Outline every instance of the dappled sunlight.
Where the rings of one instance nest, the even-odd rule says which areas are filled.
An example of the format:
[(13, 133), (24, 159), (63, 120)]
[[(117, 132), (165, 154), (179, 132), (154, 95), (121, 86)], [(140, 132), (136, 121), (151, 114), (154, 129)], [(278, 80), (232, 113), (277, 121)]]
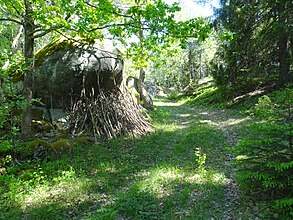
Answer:
[(240, 118), (242, 119), (234, 118), (230, 118), (226, 120), (225, 119), (221, 120), (218, 120), (216, 121), (212, 119), (207, 119), (199, 120), (200, 123), (204, 123), (208, 124), (212, 126), (220, 127), (235, 126), (240, 125), (240, 124), (248, 121), (251, 119), (248, 117), (244, 118)]
[(240, 118), (242, 119), (234, 118), (230, 118), (227, 120), (219, 122), (224, 125), (231, 126), (237, 125), (241, 123), (246, 122), (251, 119), (248, 117), (244, 118)]
[(229, 180), (223, 173), (211, 170), (209, 171), (200, 172), (195, 169), (192, 171), (185, 171), (176, 167), (169, 165), (171, 166), (158, 167), (151, 170), (147, 172), (142, 170), (141, 174), (137, 174), (145, 179), (137, 183), (138, 187), (140, 191), (152, 193), (156, 198), (165, 198), (170, 196), (174, 194), (180, 193), (186, 185), (187, 185), (197, 191), (202, 191), (202, 193), (213, 189), (213, 187), (220, 187), (225, 186), (229, 184)]
[(208, 171), (196, 173), (193, 175), (189, 175), (186, 179), (186, 181), (192, 184), (200, 184), (198, 185), (205, 184), (218, 185), (223, 186), (228, 184), (229, 180), (225, 175), (224, 173), (214, 171), (210, 170), (211, 171)]
[[(225, 198), (224, 190), (234, 184), (229, 175), (225, 173), (226, 169), (225, 153), (223, 148), (226, 140), (224, 135), (220, 128), (224, 124), (235, 125), (245, 121), (232, 118), (221, 118), (217, 121), (209, 117), (213, 114), (217, 116), (218, 112), (206, 112), (172, 103), (162, 101), (160, 105), (153, 113), (155, 132), (145, 137), (113, 139), (104, 144), (99, 144), (89, 148), (80, 148), (78, 153), (72, 159), (68, 158), (59, 168), (59, 163), (48, 163), (43, 173), (36, 169), (37, 174), (31, 178), (34, 183), (29, 182), (17, 199), (17, 203), (21, 204), (20, 211), (32, 217), (36, 211), (41, 216), (52, 212), (65, 218), (69, 216), (77, 216), (80, 220), (89, 217), (94, 217), (107, 216), (101, 219), (144, 219), (181, 219), (191, 219), (195, 216), (202, 216), (198, 219), (220, 219), (225, 208)], [(201, 210), (220, 210), (206, 213)], [(47, 170), (58, 169), (50, 174)], [(197, 155), (196, 149), (200, 149)]]
[(78, 177), (72, 169), (68, 171), (63, 171), (61, 175), (52, 179), (55, 184), (47, 182), (40, 182), (39, 184), (35, 184), (35, 188), (27, 189), (29, 190), (27, 194), (23, 193), (20, 201), (23, 210), (35, 208), (53, 203), (62, 201), (66, 206), (66, 200), (78, 200), (76, 199), (82, 200), (86, 194), (87, 190), (90, 186), (89, 179), (83, 177)]
[(213, 120), (208, 120), (204, 119), (206, 120), (199, 120), (200, 123), (207, 124), (213, 126), (219, 126), (219, 124), (215, 122), (211, 121)]
[(176, 115), (182, 118), (189, 118), (193, 117), (193, 115), (189, 114), (178, 114)]
[(159, 125), (155, 125), (156, 130), (160, 130), (164, 132), (168, 132), (167, 133), (178, 131), (176, 130), (180, 129), (177, 124), (171, 123), (169, 124)]
[(115, 164), (111, 162), (103, 162), (98, 165), (98, 166), (100, 170), (106, 173), (116, 173), (118, 171)]
[(206, 116), (210, 114), (209, 112), (203, 111), (198, 114), (203, 115), (205, 115)]
[(179, 113), (181, 114), (175, 114), (178, 119), (179, 119), (178, 122), (181, 123), (183, 121), (187, 121), (192, 122), (197, 116), (196, 114), (192, 114), (188, 113), (183, 114)]
[(157, 198), (161, 198), (170, 195), (172, 191), (172, 182), (176, 181), (180, 182), (185, 179), (184, 178), (184, 173), (182, 173), (178, 168), (170, 167), (172, 166), (168, 167), (161, 167), (155, 168), (150, 171), (149, 172), (149, 176), (138, 184), (141, 191), (147, 191), (153, 193)]
[(191, 126), (193, 124), (191, 122), (187, 121), (186, 122), (182, 122), (177, 126), (178, 128), (178, 130), (180, 130), (184, 132), (184, 130)]
[(168, 101), (155, 101), (154, 104), (156, 106), (158, 106), (163, 107), (161, 106), (165, 107), (163, 106), (168, 107), (177, 107), (182, 105), (179, 103), (172, 102)]
[(250, 92), (247, 93), (236, 97), (232, 100), (235, 101), (233, 102), (238, 101), (245, 98), (250, 97), (250, 98), (256, 96), (260, 95), (265, 94), (266, 90), (264, 89), (260, 89)]
[(198, 113), (198, 115), (200, 115), (204, 117), (205, 118), (199, 121), (202, 123), (206, 123), (211, 124), (211, 125), (220, 127), (227, 126), (235, 126), (248, 121), (252, 118), (248, 117), (241, 118), (231, 117), (225, 117), (223, 116), (223, 112), (219, 111), (209, 112), (203, 111)]

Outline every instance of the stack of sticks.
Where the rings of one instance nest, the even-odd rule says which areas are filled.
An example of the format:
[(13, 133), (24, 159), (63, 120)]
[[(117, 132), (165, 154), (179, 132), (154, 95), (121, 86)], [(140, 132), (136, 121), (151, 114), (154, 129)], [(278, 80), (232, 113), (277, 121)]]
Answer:
[(73, 105), (69, 119), (69, 128), (72, 132), (73, 137), (83, 134), (92, 134), (97, 142), (98, 138), (109, 139), (121, 136), (132, 136), (134, 137), (149, 134), (152, 130), (152, 126), (147, 118), (145, 109), (139, 104), (135, 102), (129, 92), (118, 91), (114, 93), (105, 93), (102, 89), (95, 96), (93, 91), (90, 95), (85, 95), (85, 92), (83, 92), (80, 99)]

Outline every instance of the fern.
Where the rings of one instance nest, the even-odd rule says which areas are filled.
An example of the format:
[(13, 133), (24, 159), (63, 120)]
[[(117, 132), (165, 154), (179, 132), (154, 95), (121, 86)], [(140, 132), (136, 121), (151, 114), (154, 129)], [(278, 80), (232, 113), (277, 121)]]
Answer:
[(285, 198), (276, 200), (274, 206), (277, 209), (286, 211), (290, 217), (293, 217), (293, 197), (289, 197), (291, 198)]

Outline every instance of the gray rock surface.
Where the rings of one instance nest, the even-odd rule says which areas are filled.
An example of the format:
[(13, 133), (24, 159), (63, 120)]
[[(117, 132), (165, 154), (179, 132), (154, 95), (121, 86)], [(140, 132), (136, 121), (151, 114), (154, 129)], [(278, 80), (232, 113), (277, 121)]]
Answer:
[[(90, 45), (76, 42), (64, 44), (64, 40), (51, 43), (49, 50), (45, 46), (43, 50), (46, 55), (42, 55), (42, 50), (39, 54), (41, 60), (35, 69), (34, 90), (34, 98), (41, 98), (43, 103), (49, 108), (69, 108), (77, 100), (78, 100), (83, 89), (83, 87), (86, 95), (92, 94), (96, 95), (100, 89), (109, 92), (117, 90), (120, 86), (122, 82), (123, 62), (119, 57), (117, 50), (103, 46), (96, 45)], [(58, 46), (58, 43), (63, 44), (63, 46)]]

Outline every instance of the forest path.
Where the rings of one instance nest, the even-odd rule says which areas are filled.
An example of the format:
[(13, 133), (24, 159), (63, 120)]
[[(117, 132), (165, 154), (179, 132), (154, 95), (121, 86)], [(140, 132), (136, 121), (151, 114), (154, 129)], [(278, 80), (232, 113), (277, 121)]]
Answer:
[[(49, 219), (80, 219), (139, 220), (144, 219), (175, 220), (179, 219), (188, 220), (256, 220), (265, 219), (258, 216), (259, 209), (241, 196), (236, 183), (231, 162), (234, 158), (226, 149), (235, 145), (245, 130), (246, 125), (250, 123), (250, 119), (245, 117), (233, 110), (221, 110), (204, 107), (190, 107), (165, 100), (156, 100), (154, 110), (150, 112), (154, 130), (151, 134), (135, 138), (118, 138), (92, 145), (80, 145), (70, 158), (64, 158), (43, 163), (32, 163), (15, 178), (14, 174), (1, 175), (0, 183), (11, 190), (0, 194), (0, 219)], [(15, 197), (10, 197), (13, 192)]]
[[(225, 183), (223, 186), (223, 196), (221, 200), (217, 200), (222, 204), (218, 205), (223, 207), (220, 219), (232, 220), (233, 219), (259, 219), (256, 215), (252, 214), (251, 204), (244, 204), (240, 201), (238, 185), (234, 176), (234, 170), (231, 164), (231, 161), (236, 158), (226, 149), (236, 145), (241, 135), (238, 130), (251, 119), (248, 117), (244, 117), (235, 111), (227, 109), (225, 110), (214, 109), (206, 107), (189, 107), (169, 101), (160, 101), (155, 103), (155, 105), (170, 111), (174, 121), (179, 127), (187, 129), (190, 125), (199, 124), (205, 124), (219, 130), (224, 135), (224, 140), (221, 139), (217, 140), (213, 139), (212, 141), (224, 141), (217, 145), (216, 149), (211, 150), (213, 151), (222, 154), (217, 156), (222, 159), (213, 162), (211, 158), (207, 166), (213, 169), (216, 168), (225, 174)], [(208, 135), (201, 138), (207, 139), (203, 141), (209, 142), (214, 136), (209, 137)], [(208, 151), (212, 149), (202, 149), (204, 151)], [(206, 145), (207, 148), (210, 146)]]

